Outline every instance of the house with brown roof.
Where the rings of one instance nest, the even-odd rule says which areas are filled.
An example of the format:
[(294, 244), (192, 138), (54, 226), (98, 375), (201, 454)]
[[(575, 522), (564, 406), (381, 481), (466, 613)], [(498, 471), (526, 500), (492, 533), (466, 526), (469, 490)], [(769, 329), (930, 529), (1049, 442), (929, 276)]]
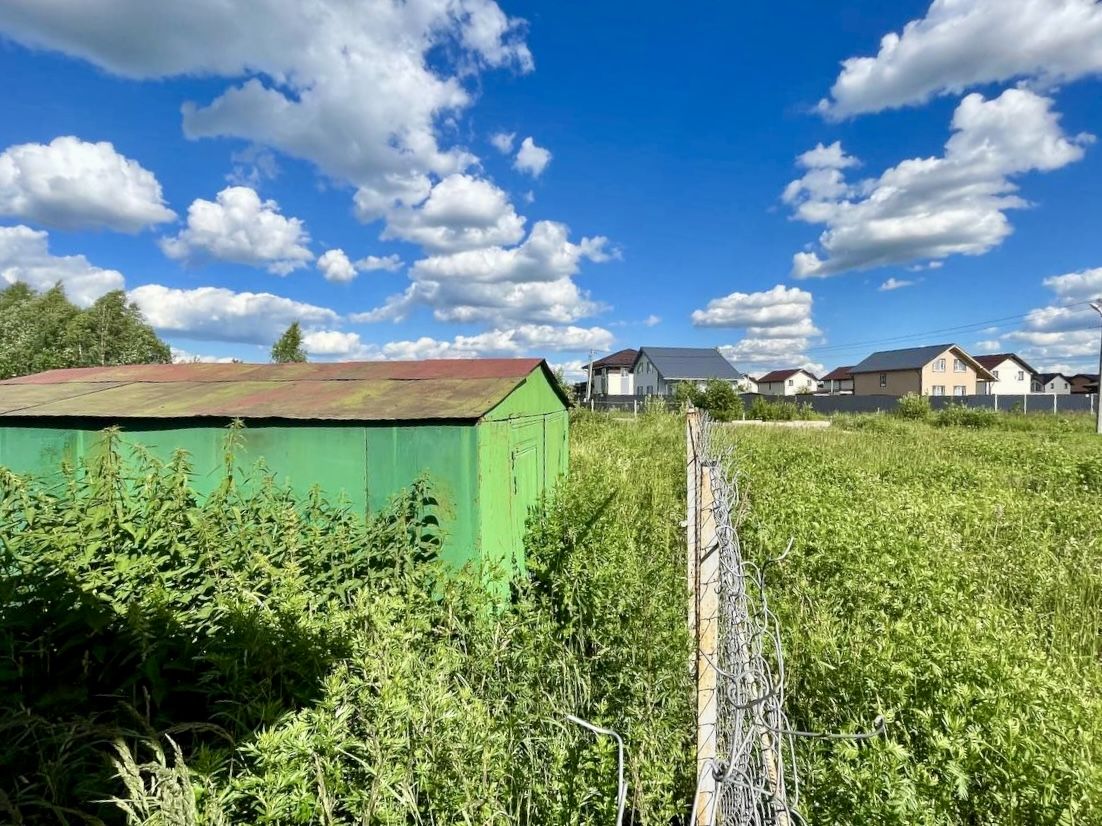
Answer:
[(993, 374), (955, 343), (875, 352), (852, 368), (855, 395), (886, 395), (901, 396), (909, 393), (933, 396), (957, 396), (976, 395), (979, 381), (991, 382), (997, 380)]
[(808, 370), (801, 368), (775, 370), (764, 375), (757, 380), (758, 392), (767, 395), (789, 396), (799, 394), (812, 393), (818, 388), (818, 378)]
[(977, 381), (977, 390), (978, 394), (1028, 394), (1033, 392), (1037, 372), (1023, 359), (1015, 353), (1002, 353), (998, 354), (976, 355), (975, 360), (990, 371), (996, 380), (992, 381)]
[(585, 367), (587, 374), (592, 374), (592, 397), (615, 396), (620, 395), (627, 396), (634, 395), (634, 364), (638, 350), (628, 348), (618, 351), (593, 362)]
[(1078, 373), (1070, 377), (1071, 393), (1076, 394), (1090, 394), (1099, 392), (1099, 374)]
[(833, 395), (852, 394), (854, 387), (853, 376), (851, 372), (851, 366), (842, 366), (834, 369), (819, 380), (818, 387), (819, 391)]

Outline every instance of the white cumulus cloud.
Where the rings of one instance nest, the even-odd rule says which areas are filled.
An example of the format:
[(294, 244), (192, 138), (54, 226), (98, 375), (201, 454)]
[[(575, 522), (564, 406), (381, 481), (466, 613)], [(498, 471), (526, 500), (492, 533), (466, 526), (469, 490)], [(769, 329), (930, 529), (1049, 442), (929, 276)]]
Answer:
[(381, 271), (394, 272), (400, 269), (404, 264), (400, 256), (396, 254), (392, 254), (385, 256), (381, 256), (369, 255), (356, 261), (355, 265), (358, 270), (366, 272), (369, 271)]
[(821, 336), (821, 332), (814, 324), (812, 318), (813, 296), (809, 291), (777, 285), (768, 290), (750, 293), (736, 292), (709, 302), (707, 306), (692, 313), (692, 324), (699, 327), (718, 327), (744, 330), (744, 337), (737, 342), (720, 348), (725, 357), (746, 373), (759, 373), (782, 367), (822, 367), (810, 361), (807, 351), (813, 340)]
[(173, 220), (177, 216), (165, 205), (161, 186), (152, 172), (117, 152), (110, 142), (91, 143), (72, 136), (62, 136), (46, 144), (29, 143), (11, 146), (0, 154), (0, 214), (63, 229), (106, 229), (134, 233), (148, 226)]
[(414, 207), (395, 208), (389, 212), (382, 238), (407, 240), (417, 243), (430, 252), (449, 252), (517, 243), (524, 237), (525, 219), (517, 214), (505, 192), (488, 181), (465, 174), (454, 174), (446, 177), (433, 186), (425, 201)]
[(462, 147), (441, 145), (436, 125), (471, 105), (473, 78), (487, 68), (532, 69), (532, 57), (523, 40), (523, 21), (508, 17), (493, 0), (409, 0), (405, 2), (347, 2), (343, 0), (254, 0), (245, 14), (239, 4), (210, 0), (180, 3), (139, 0), (9, 0), (0, 6), (0, 31), (23, 44), (62, 52), (128, 78), (151, 79), (186, 76), (225, 79), (226, 87), (212, 100), (188, 102), (183, 108), (183, 129), (190, 138), (230, 136), (313, 162), (326, 176), (357, 185), (360, 210), (387, 208), (430, 175), (443, 176), (467, 167), (475, 159)]
[(1004, 334), (1002, 338), (1016, 343), (1022, 356), (1037, 368), (1052, 371), (1056, 362), (1066, 367), (1070, 362), (1075, 365), (1072, 372), (1096, 370), (1100, 330), (1102, 320), (1089, 305), (1090, 301), (1102, 298), (1102, 268), (1094, 268), (1045, 278), (1043, 284), (1054, 293), (1054, 303), (1030, 310), (1019, 329)]
[(520, 325), (515, 327), (494, 329), (474, 335), (459, 335), (449, 341), (426, 336), (417, 339), (393, 341), (382, 344), (363, 342), (358, 333), (324, 330), (307, 333), (304, 337), (304, 348), (312, 355), (345, 359), (380, 360), (405, 360), (418, 359), (538, 356), (545, 352), (563, 352), (610, 349), (614, 339), (609, 331), (599, 327), (589, 327), (540, 325)]
[(514, 161), (514, 167), (535, 177), (540, 176), (552, 159), (552, 152), (535, 144), (532, 137), (526, 137), (522, 142)]
[(570, 242), (568, 228), (561, 223), (542, 221), (535, 224), (524, 242), (514, 247), (497, 246), (432, 256), (416, 261), (410, 269), (411, 284), (404, 293), (392, 297), (380, 308), (353, 317), (358, 321), (401, 320), (416, 306), (431, 307), (437, 320), (461, 322), (568, 324), (599, 311), (603, 307), (579, 288), (573, 279), (584, 261), (603, 262), (614, 255), (604, 237), (583, 238), (579, 243)]
[(883, 36), (877, 56), (847, 58), (828, 98), (820, 102), (819, 111), (836, 118), (924, 102), (937, 95), (957, 93), (978, 85), (1020, 79), (1044, 86), (1102, 73), (1102, 5), (1096, 0), (934, 0), (924, 17), (907, 23), (901, 34), (893, 32)]
[(356, 268), (342, 249), (330, 249), (317, 258), (317, 267), (322, 273), (326, 280), (338, 283), (345, 283), (354, 279), (358, 273)]
[(963, 98), (952, 119), (952, 132), (942, 156), (906, 160), (874, 179), (848, 183), (837, 165), (812, 169), (787, 187), (782, 199), (794, 208), (795, 219), (827, 227), (819, 238), (819, 249), (795, 254), (792, 273), (796, 278), (819, 277), (880, 266), (935, 262), (954, 254), (979, 255), (999, 244), (1013, 231), (1005, 211), (1026, 206), (1011, 178), (1033, 171), (1051, 171), (1080, 160), (1091, 135), (1065, 136), (1049, 99), (1024, 89), (1010, 89), (990, 101), (975, 93)]
[(272, 200), (262, 201), (256, 191), (248, 187), (230, 186), (218, 193), (214, 202), (197, 198), (189, 207), (187, 225), (177, 236), (162, 238), (161, 247), (165, 254), (176, 260), (191, 260), (209, 258), (262, 267), (275, 274), (285, 275), (313, 260), (313, 255), (308, 248), (310, 238), (301, 219), (282, 216), (278, 204)]
[(810, 292), (795, 287), (789, 288), (782, 285), (777, 285), (769, 290), (751, 293), (735, 292), (723, 297), (711, 300), (705, 309), (693, 311), (692, 318), (693, 326), (742, 328), (751, 327), (771, 327), (794, 324), (810, 320), (813, 297)]
[(93, 266), (84, 255), (54, 256), (48, 250), (48, 233), (20, 225), (0, 228), (0, 284), (8, 285), (21, 282), (41, 292), (60, 283), (71, 300), (81, 306), (88, 306), (107, 292), (124, 288), (124, 277), (119, 271)]
[(160, 332), (193, 339), (264, 344), (270, 344), (293, 322), (315, 327), (336, 323), (340, 317), (333, 310), (267, 293), (238, 292), (218, 287), (203, 287), (192, 289), (178, 289), (156, 284), (142, 285), (128, 292), (129, 298), (139, 306), (148, 322)]
[(490, 142), (497, 150), (503, 154), (507, 154), (511, 153), (514, 145), (516, 134), (512, 133), (499, 132), (491, 135)]

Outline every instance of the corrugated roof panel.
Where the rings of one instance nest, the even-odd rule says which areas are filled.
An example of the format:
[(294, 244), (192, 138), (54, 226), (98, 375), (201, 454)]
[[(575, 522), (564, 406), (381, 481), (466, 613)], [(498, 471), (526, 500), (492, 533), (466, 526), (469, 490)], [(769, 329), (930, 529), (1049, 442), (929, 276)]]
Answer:
[(53, 384), (69, 382), (113, 381), (118, 382), (178, 382), (299, 381), (398, 380), (484, 378), (523, 378), (539, 366), (541, 359), (458, 359), (413, 361), (274, 364), (166, 364), (62, 369), (5, 380), (1, 384)]
[(79, 417), (115, 419), (216, 417), (221, 418), (277, 418), (303, 420), (376, 421), (478, 419), (506, 398), (533, 371), (540, 370), (553, 381), (545, 364), (540, 359), (500, 359), (298, 365), (153, 365), (56, 371), (0, 382), (0, 417)]

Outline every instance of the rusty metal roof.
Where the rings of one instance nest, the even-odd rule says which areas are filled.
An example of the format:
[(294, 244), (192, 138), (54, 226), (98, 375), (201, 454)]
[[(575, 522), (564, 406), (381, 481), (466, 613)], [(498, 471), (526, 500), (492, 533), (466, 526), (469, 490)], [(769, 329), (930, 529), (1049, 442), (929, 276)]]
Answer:
[(534, 371), (540, 369), (558, 390), (546, 362), (539, 359), (468, 359), (407, 362), (358, 362), (311, 364), (182, 364), (63, 369), (0, 381), (0, 417), (180, 418), (207, 417), (353, 421), (476, 420), (497, 405)]

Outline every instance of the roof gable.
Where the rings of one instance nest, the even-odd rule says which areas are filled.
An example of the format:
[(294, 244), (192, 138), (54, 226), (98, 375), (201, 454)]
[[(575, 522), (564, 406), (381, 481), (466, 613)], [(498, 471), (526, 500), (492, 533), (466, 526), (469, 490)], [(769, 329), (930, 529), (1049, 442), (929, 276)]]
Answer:
[(992, 370), (998, 367), (1006, 361), (1011, 360), (1016, 362), (1028, 372), (1036, 375), (1036, 371), (1023, 359), (1015, 353), (1001, 353), (999, 354), (989, 354), (973, 356), (976, 361), (988, 370)]
[(147, 418), (270, 418), (304, 420), (359, 421), (476, 420), (492, 410), (533, 375), (541, 376), (565, 407), (569, 404), (548, 365), (541, 359), (474, 359), (409, 362), (357, 362), (314, 364), (197, 364), (153, 365), (57, 370), (0, 382), (0, 417), (76, 417), (122, 419)]
[(690, 379), (694, 380), (715, 379), (736, 380), (742, 378), (742, 374), (724, 358), (717, 348), (642, 347), (639, 351), (636, 362), (645, 355), (655, 367), (661, 377), (666, 380)]
[(632, 348), (626, 348), (592, 362), (592, 369), (608, 368), (633, 367), (638, 351)]

